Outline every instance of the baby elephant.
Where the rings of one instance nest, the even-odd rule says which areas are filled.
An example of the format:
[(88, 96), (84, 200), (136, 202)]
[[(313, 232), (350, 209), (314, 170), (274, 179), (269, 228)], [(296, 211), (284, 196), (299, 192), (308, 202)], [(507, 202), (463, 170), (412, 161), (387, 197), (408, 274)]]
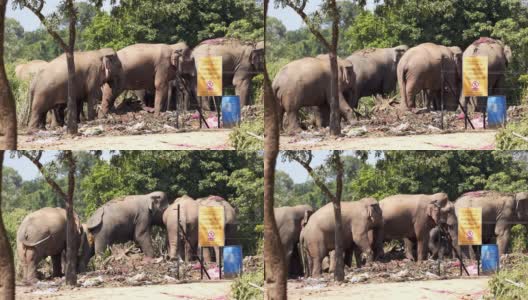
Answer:
[[(349, 261), (353, 252), (360, 251), (367, 257), (367, 262), (373, 261), (373, 250), (369, 238), (369, 231), (374, 230), (373, 235), (374, 239), (373, 243), (374, 247), (380, 247), (376, 244), (382, 243), (383, 233), (383, 218), (381, 209), (376, 199), (372, 198), (365, 198), (358, 201), (341, 203), (342, 225), (342, 234), (343, 247), (345, 254), (345, 261)], [(335, 222), (333, 204), (329, 203), (313, 213), (301, 233), (300, 242), (303, 254), (303, 261), (307, 262), (308, 268), (307, 273), (311, 273), (313, 277), (319, 277), (322, 270), (322, 262), (325, 256), (329, 255), (330, 251), (335, 250)]]
[(428, 247), (429, 245), (429, 251), (433, 259), (442, 259), (445, 257), (450, 258), (452, 251), (452, 246), (446, 233), (441, 231), (439, 227), (435, 227), (430, 231), (429, 242)]
[(145, 255), (145, 259), (148, 260), (154, 256), (154, 249), (152, 243), (150, 232), (153, 225), (163, 225), (162, 216), (165, 210), (168, 206), (168, 201), (164, 192), (154, 192), (146, 195), (133, 195), (121, 197), (113, 200), (100, 207), (89, 219), (86, 224), (88, 240), (88, 244), (83, 242), (84, 247), (82, 250), (83, 256), (79, 263), (79, 272), (84, 271), (91, 257), (95, 254), (102, 254), (108, 246), (117, 243), (123, 243), (129, 241), (136, 241)]
[[(53, 277), (58, 277), (62, 276), (61, 260), (61, 254), (66, 248), (66, 235), (67, 225), (66, 210), (62, 208), (55, 208), (47, 207), (36, 211), (26, 216), (23, 220), (17, 232), (17, 250), (18, 258), (22, 267), (24, 281), (31, 284), (37, 280), (37, 268), (40, 261), (51, 255), (53, 267)], [(78, 235), (75, 237), (74, 242), (78, 245), (82, 233), (82, 229), (77, 214), (75, 214), (75, 222)]]

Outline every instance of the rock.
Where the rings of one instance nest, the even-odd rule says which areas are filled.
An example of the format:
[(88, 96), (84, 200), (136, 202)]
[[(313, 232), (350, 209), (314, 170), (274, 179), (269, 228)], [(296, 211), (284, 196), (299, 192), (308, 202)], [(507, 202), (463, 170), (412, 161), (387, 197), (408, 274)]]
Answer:
[(346, 134), (347, 137), (355, 137), (365, 135), (368, 131), (367, 127), (365, 126), (364, 126), (357, 128), (353, 128), (349, 130)]
[(102, 277), (103, 276), (98, 276), (98, 277), (86, 279), (81, 285), (83, 287), (90, 287), (97, 286), (103, 283), (104, 281)]
[(98, 125), (100, 126), (88, 128), (84, 130), (83, 134), (86, 136), (93, 136), (102, 134), (104, 131), (104, 129), (102, 125)]

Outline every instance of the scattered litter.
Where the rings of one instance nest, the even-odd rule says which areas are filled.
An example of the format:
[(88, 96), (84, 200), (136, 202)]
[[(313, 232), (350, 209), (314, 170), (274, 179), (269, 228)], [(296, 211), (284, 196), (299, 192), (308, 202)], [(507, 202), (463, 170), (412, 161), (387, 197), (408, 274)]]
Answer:
[(60, 289), (56, 288), (48, 288), (44, 290), (37, 290), (33, 292), (33, 294), (38, 295), (47, 295), (54, 294)]
[(353, 128), (349, 130), (346, 134), (346, 136), (351, 137), (356, 137), (364, 135), (368, 132), (368, 130), (366, 126), (364, 126), (357, 128)]
[(515, 282), (509, 279), (505, 279), (505, 281), (515, 286), (520, 288), (524, 288), (525, 287), (524, 283), (521, 283)]
[(427, 278), (432, 279), (441, 279), (439, 278), (441, 277), (436, 274), (430, 272), (426, 272), (425, 275)]
[(97, 286), (103, 283), (104, 281), (102, 277), (103, 276), (98, 276), (98, 277), (86, 279), (83, 283), (82, 281), (81, 286), (83, 287), (90, 287)]

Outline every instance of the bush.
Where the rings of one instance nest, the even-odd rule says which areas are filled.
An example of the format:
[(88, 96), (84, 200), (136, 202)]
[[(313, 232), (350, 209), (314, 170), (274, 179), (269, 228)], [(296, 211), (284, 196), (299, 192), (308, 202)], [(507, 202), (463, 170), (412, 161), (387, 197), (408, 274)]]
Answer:
[(7, 213), (5, 211), (3, 215), (3, 220), (5, 225), (8, 238), (14, 253), (16, 253), (16, 236), (18, 228), (25, 216), (29, 214), (29, 211), (21, 208), (16, 208)]
[(528, 285), (528, 257), (522, 255), (515, 258), (518, 260), (511, 264), (513, 268), (502, 270), (492, 277), (488, 284), (491, 293), (494, 299), (500, 300), (503, 299), (528, 299), (528, 289), (523, 287), (519, 287), (511, 283), (512, 282), (518, 283), (524, 286)]
[(20, 127), (27, 125), (29, 120), (30, 108), (30, 104), (28, 100), (28, 94), (30, 82), (26, 81), (22, 81), (17, 79), (15, 75), (15, 64), (6, 64), (6, 71), (16, 105), (18, 123)]
[(527, 234), (528, 233), (527, 228), (523, 225), (519, 224), (512, 227), (511, 236), (511, 246), (512, 252), (516, 252), (521, 253), (527, 250), (528, 239)]
[(528, 142), (514, 135), (514, 133), (528, 138), (528, 119), (524, 119), (517, 123), (509, 123), (505, 128), (500, 130), (496, 136), (496, 140), (497, 144), (496, 146), (498, 150), (528, 150)]
[(253, 134), (263, 138), (264, 132), (264, 123), (263, 108), (256, 113), (256, 117), (244, 121), (230, 133), (229, 138), (232, 146), (237, 150), (251, 150), (253, 151), (258, 150), (262, 150), (264, 146), (263, 139), (261, 139), (250, 134)]

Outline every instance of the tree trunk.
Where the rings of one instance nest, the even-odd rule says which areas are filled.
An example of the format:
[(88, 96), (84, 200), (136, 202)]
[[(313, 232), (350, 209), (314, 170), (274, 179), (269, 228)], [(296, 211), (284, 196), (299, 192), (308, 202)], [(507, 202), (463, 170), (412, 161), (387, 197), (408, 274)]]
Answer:
[(75, 221), (73, 205), (73, 199), (75, 183), (75, 164), (72, 152), (67, 150), (65, 154), (69, 166), (68, 181), (68, 190), (67, 199), (65, 199), (67, 218), (67, 241), (66, 264), (65, 280), (68, 285), (76, 286), (77, 282), (77, 274), (76, 270), (77, 262), (77, 255), (80, 241), (79, 240)]
[[(2, 206), (1, 195), (0, 198), (0, 300), (15, 300), (15, 272), (13, 256), (12, 250), (10, 245), (4, 225), (2, 215)], [(2, 189), (2, 169), (3, 165), (4, 151), (0, 151), (0, 196)], [(3, 3), (5, 8), (5, 0)]]
[(4, 41), (5, 19), (5, 15), (7, 0), (0, 0), (0, 15), (1, 13), (0, 22), (0, 124), (2, 124), (4, 128), (5, 142), (3, 146), (0, 146), (1, 149), (10, 150), (15, 150), (17, 147), (17, 130), (16, 109), (13, 96), (7, 77), (4, 65)]
[(77, 111), (83, 107), (77, 109), (77, 103), (75, 95), (75, 69), (74, 56), (73, 51), (65, 53), (67, 58), (68, 76), (68, 102), (67, 106), (68, 110), (68, 118), (67, 129), (68, 133), (72, 135), (76, 135), (78, 131), (78, 115)]
[(338, 86), (339, 88), (338, 79), (337, 55), (333, 50), (329, 54), (331, 70), (331, 77), (330, 110), (330, 134), (334, 136), (340, 135), (341, 131), (340, 122), (341, 124), (341, 115), (339, 109), (339, 95)]
[(339, 14), (335, 0), (331, 0), (329, 3), (329, 8), (333, 18), (332, 25), (332, 44), (329, 53), (330, 62), (331, 70), (331, 84), (330, 111), (330, 135), (337, 136), (341, 134), (341, 115), (339, 109), (339, 90), (338, 75), (337, 54), (337, 50), (339, 34)]
[(343, 246), (343, 231), (341, 209), (341, 204), (340, 206), (342, 191), (343, 171), (343, 167), (340, 156), (339, 151), (334, 151), (333, 155), (337, 173), (336, 178), (336, 196), (333, 200), (334, 213), (335, 219), (336, 230), (335, 231), (335, 262), (334, 277), (335, 281), (341, 282), (344, 281), (344, 269)]
[[(274, 185), (276, 160), (279, 149), (279, 128), (277, 112), (277, 103), (271, 87), (271, 82), (264, 61), (264, 87), (265, 123), (264, 180), (264, 253), (265, 271), (265, 279), (266, 283), (265, 298), (271, 300), (280, 300), (287, 299), (287, 273), (284, 253), (274, 215)], [(267, 11), (269, 0), (264, 0), (264, 28), (266, 25)]]

